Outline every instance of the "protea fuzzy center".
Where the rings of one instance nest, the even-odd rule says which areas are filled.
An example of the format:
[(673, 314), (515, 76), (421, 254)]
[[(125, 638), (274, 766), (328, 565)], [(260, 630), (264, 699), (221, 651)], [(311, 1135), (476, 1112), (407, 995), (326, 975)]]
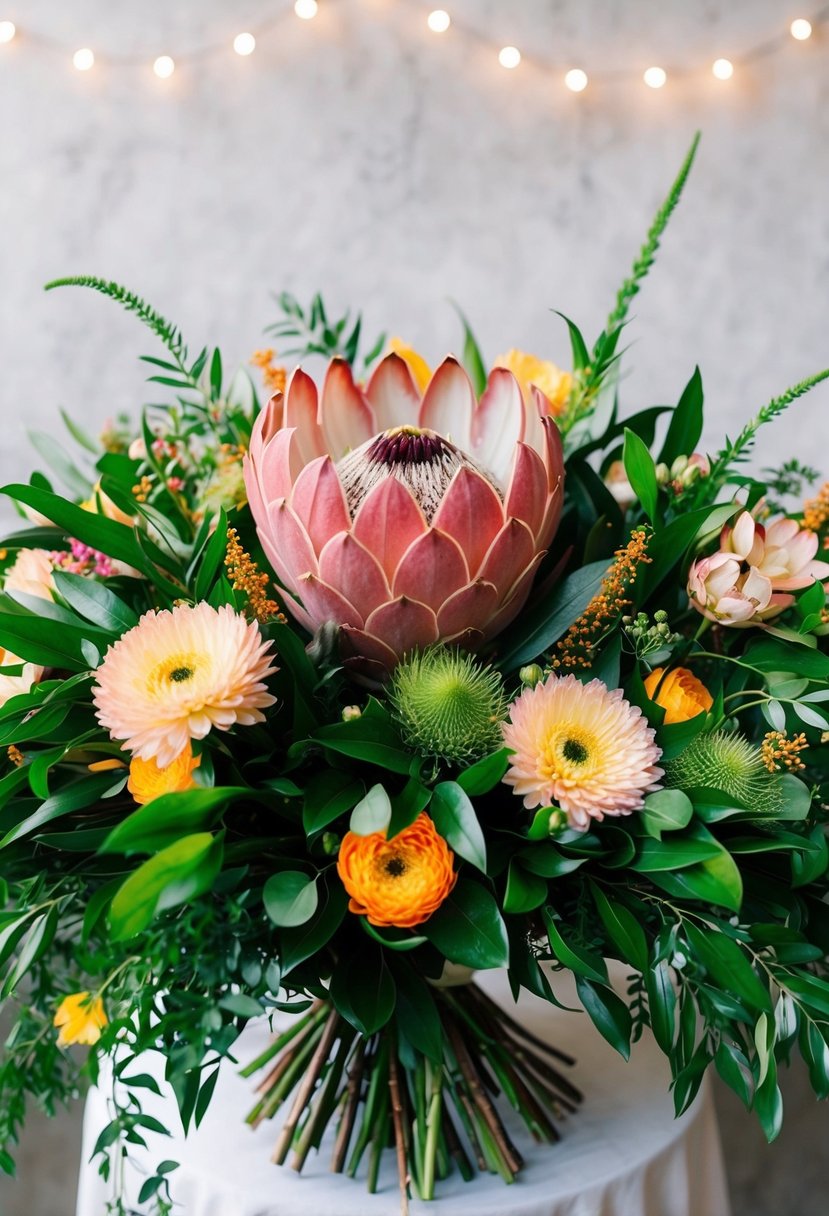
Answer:
[(450, 357), (435, 371), (422, 397), (405, 362), (394, 353), (381, 361), (364, 390), (355, 385), (350, 367), (342, 359), (331, 362), (321, 392), (300, 368), (258, 416), (245, 462), (246, 488), (262, 544), (286, 593), (281, 598), (293, 615), (312, 632), (330, 621), (339, 626), (344, 662), (364, 680), (383, 680), (405, 654), (441, 641), (473, 647), (495, 636), (520, 611), (560, 517), (563, 487), (563, 455), (548, 399), (536, 389), (527, 403), (511, 371), (495, 368), (479, 401), (458, 361)]

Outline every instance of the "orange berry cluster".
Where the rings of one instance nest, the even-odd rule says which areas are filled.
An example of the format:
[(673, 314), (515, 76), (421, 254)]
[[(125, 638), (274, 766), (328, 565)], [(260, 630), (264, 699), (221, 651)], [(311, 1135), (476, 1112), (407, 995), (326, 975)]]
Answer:
[(829, 480), (821, 488), (815, 497), (806, 501), (804, 505), (803, 518), (803, 526), (812, 531), (818, 532), (829, 523)]
[(284, 392), (286, 383), (287, 375), (285, 367), (275, 363), (275, 351), (271, 348), (254, 351), (250, 361), (252, 365), (257, 367), (261, 370), (265, 387), (273, 394), (280, 392)]
[(805, 765), (798, 754), (809, 746), (805, 734), (801, 733), (789, 739), (786, 731), (769, 731), (765, 736), (761, 745), (761, 753), (763, 762), (768, 770), (773, 773), (783, 771), (796, 772), (804, 769)]
[(10, 762), (17, 767), (21, 767), (24, 763), (24, 756), (23, 754), (16, 745), (13, 744), (7, 747), (7, 757)]
[(592, 665), (595, 649), (609, 627), (632, 602), (628, 594), (636, 579), (640, 566), (651, 562), (646, 552), (650, 536), (645, 529), (635, 529), (626, 545), (615, 552), (615, 560), (604, 580), (600, 591), (595, 595), (579, 618), (573, 623), (556, 647), (557, 653), (550, 664), (553, 670), (587, 669)]
[(269, 577), (267, 573), (260, 572), (256, 563), (244, 549), (241, 544), (236, 529), (229, 527), (225, 564), (233, 588), (247, 595), (249, 615), (262, 624), (275, 618), (283, 623), (286, 619), (280, 611), (278, 604), (268, 596)]

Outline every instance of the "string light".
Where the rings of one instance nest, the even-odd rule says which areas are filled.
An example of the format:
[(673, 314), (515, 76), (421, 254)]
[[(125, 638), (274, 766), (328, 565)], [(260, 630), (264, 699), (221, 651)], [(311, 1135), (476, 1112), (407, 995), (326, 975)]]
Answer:
[(719, 58), (712, 64), (712, 73), (718, 79), (724, 81), (729, 79), (733, 76), (734, 70), (732, 62), (725, 58)]
[(428, 28), (435, 33), (442, 33), (447, 31), (451, 23), (451, 19), (448, 13), (442, 9), (436, 9), (429, 13), (427, 20)]
[(573, 92), (581, 92), (587, 87), (588, 81), (588, 75), (581, 69), (575, 68), (568, 71), (564, 78), (564, 82), (567, 88)]
[(175, 72), (175, 62), (169, 55), (161, 55), (154, 60), (153, 67), (153, 71), (158, 78), (165, 79), (169, 78)]
[(652, 66), (645, 70), (643, 77), (644, 83), (649, 87), (653, 89), (657, 89), (661, 88), (665, 85), (667, 78), (665, 70), (658, 66)]
[(0, 43), (4, 44), (12, 41), (16, 34), (16, 27), (14, 23), (8, 20), (2, 20), (0, 23)]
[(233, 48), (236, 53), (241, 56), (248, 56), (253, 52), (256, 46), (256, 40), (253, 34), (247, 32), (243, 32), (236, 35), (233, 41)]
[(81, 48), (74, 53), (73, 58), (73, 65), (75, 69), (82, 72), (90, 70), (94, 65), (95, 59), (94, 52), (89, 48)]
[(521, 54), (517, 47), (511, 46), (504, 46), (500, 51), (498, 57), (501, 66), (509, 70), (517, 68), (521, 61)]
[(295, 0), (294, 9), (297, 16), (304, 20), (311, 20), (317, 15), (318, 9), (318, 5), (317, 0)]
[(793, 38), (799, 41), (804, 41), (810, 38), (812, 31), (812, 25), (807, 19), (801, 18), (794, 19), (790, 26), (790, 32)]

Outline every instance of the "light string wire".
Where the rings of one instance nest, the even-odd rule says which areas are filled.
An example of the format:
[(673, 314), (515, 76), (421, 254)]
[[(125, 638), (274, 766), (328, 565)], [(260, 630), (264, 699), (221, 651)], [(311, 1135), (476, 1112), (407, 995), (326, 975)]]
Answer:
[[(155, 55), (147, 51), (125, 53), (70, 46), (62, 40), (23, 25), (19, 27), (11, 20), (0, 19), (0, 44), (19, 39), (21, 43), (66, 57), (82, 72), (96, 66), (152, 68), (160, 77), (170, 76), (180, 64), (198, 64), (234, 52), (245, 58), (252, 53), (260, 41), (266, 39), (291, 17), (314, 19), (321, 4), (327, 6), (336, 0), (296, 0), (295, 4), (283, 8), (231, 38), (218, 39), (175, 55), (162, 51)], [(409, 9), (418, 13), (434, 36), (460, 35), (496, 55), (506, 70), (526, 65), (547, 73), (566, 73), (565, 82), (573, 91), (580, 92), (590, 84), (637, 79), (658, 89), (670, 78), (687, 78), (701, 72), (700, 66), (672, 64), (647, 69), (614, 67), (588, 70), (589, 64), (572, 58), (566, 62), (553, 62), (533, 51), (525, 51), (516, 46), (498, 44), (486, 33), (468, 22), (455, 18), (448, 10), (428, 8), (418, 0), (403, 0)], [(815, 30), (829, 23), (829, 3), (807, 17), (796, 18), (788, 27), (752, 46), (740, 54), (716, 60), (712, 71), (722, 80), (730, 80), (735, 68), (746, 67), (768, 58), (782, 50), (791, 40), (806, 41)]]

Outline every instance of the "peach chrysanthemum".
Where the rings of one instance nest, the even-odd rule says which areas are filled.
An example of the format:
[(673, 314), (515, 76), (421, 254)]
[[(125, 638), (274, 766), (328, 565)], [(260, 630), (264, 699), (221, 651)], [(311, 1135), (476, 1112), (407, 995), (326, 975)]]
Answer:
[(173, 763), (193, 738), (201, 739), (214, 727), (225, 731), (236, 724), (249, 725), (265, 720), (261, 710), (275, 702), (263, 682), (276, 670), (256, 622), (249, 622), (228, 605), (216, 609), (204, 601), (195, 606), (179, 605), (171, 610), (145, 612), (136, 626), (110, 647), (97, 673), (97, 683), (93, 691), (99, 723), (142, 760), (154, 759), (161, 769)]
[(624, 815), (642, 807), (644, 793), (656, 789), (664, 771), (656, 766), (661, 753), (639, 708), (630, 705), (619, 690), (610, 691), (599, 679), (582, 685), (574, 675), (550, 676), (542, 683), (524, 690), (510, 707), (510, 720), (503, 728), (505, 745), (513, 751), (510, 768), (504, 779), (524, 801), (528, 809), (556, 802), (566, 813), (572, 827), (586, 829), (591, 819), (603, 819), (605, 815)]

